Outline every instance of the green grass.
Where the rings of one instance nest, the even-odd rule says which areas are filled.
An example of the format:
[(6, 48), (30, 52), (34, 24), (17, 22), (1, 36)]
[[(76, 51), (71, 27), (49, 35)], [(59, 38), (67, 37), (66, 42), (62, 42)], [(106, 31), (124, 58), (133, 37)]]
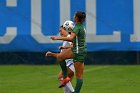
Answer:
[[(0, 67), (0, 93), (63, 93), (63, 90), (58, 88), (59, 83), (58, 83), (57, 79), (57, 75), (60, 69), (61, 68), (57, 65), (41, 66), (33, 66), (29, 65), (29, 66), (24, 65), (8, 66), (3, 65), (1, 66)], [(82, 88), (81, 93), (140, 93), (140, 66), (136, 65), (138, 66), (85, 66), (84, 79), (84, 84)], [(73, 84), (74, 86), (75, 84), (75, 79), (74, 77)]]

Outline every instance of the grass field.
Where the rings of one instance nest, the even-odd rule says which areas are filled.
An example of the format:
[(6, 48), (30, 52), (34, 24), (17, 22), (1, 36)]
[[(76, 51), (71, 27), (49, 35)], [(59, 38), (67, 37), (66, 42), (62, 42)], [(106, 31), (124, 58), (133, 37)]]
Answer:
[[(57, 78), (57, 74), (60, 69), (58, 65), (40, 66), (23, 65), (9, 66), (2, 65), (1, 67), (0, 65), (0, 93), (63, 93), (63, 90), (58, 88), (59, 82), (58, 84)], [(84, 79), (84, 84), (82, 88), (81, 93), (140, 93), (140, 66), (136, 65), (138, 66), (85, 66)], [(75, 80), (74, 78), (73, 84), (75, 85)]]

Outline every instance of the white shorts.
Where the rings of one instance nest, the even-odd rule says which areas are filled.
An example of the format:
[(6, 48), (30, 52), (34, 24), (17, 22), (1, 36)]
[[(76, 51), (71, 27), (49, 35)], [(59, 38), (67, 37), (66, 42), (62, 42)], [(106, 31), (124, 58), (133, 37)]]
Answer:
[(66, 62), (66, 66), (72, 70), (74, 73), (75, 71), (73, 59), (66, 59), (65, 62)]

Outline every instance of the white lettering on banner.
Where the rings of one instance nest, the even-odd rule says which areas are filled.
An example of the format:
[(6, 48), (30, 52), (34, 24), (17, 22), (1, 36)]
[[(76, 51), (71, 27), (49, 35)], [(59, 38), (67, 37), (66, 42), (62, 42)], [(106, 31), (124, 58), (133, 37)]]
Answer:
[[(96, 0), (86, 0), (86, 12), (87, 16), (86, 21), (87, 39), (87, 43), (98, 43), (117, 42), (121, 42), (121, 31), (113, 31), (113, 34), (111, 35), (97, 35), (97, 30), (96, 26), (97, 22), (96, 15)], [(42, 32), (42, 7), (42, 1), (44, 0), (31, 0), (31, 21), (32, 19), (31, 26), (31, 36), (39, 43), (59, 43), (62, 41), (52, 41), (48, 35), (46, 37)], [(134, 33), (130, 35), (130, 42), (140, 42), (140, 33), (139, 29), (140, 21), (140, 10), (139, 12), (140, 6), (140, 0), (133, 0), (133, 4), (134, 24)], [(70, 20), (70, 0), (61, 0), (59, 1), (60, 5), (60, 25), (62, 25), (66, 20)], [(6, 30), (5, 34), (2, 36), (0, 36), (0, 44), (6, 44), (11, 43), (11, 42), (17, 35), (17, 27), (7, 27)], [(17, 7), (17, 0), (6, 0), (6, 7), (10, 8), (13, 7)]]
[(42, 4), (42, 0), (31, 0), (31, 21), (32, 19), (31, 26), (31, 36), (39, 43), (60, 43), (60, 41), (54, 41), (50, 39), (50, 36), (45, 36), (42, 32), (42, 28), (41, 30), (42, 24), (42, 14), (41, 16), (42, 12), (42, 7), (41, 9)]
[(133, 9), (134, 19), (133, 17), (134, 21), (134, 34), (131, 35), (130, 38), (131, 36), (130, 41), (133, 42), (140, 42), (140, 9), (139, 11), (140, 7), (140, 0), (133, 0)]
[(17, 5), (17, 0), (6, 0), (6, 6), (9, 7), (16, 7)]
[[(87, 40), (88, 44), (90, 41), (91, 43), (96, 42), (98, 43), (103, 42), (121, 42), (121, 33), (117, 31), (115, 31), (114, 30), (113, 35), (96, 35), (96, 30), (97, 32), (96, 25), (96, 0), (86, 0), (86, 13), (87, 15), (86, 20), (86, 24), (87, 36)], [(93, 15), (95, 16), (92, 16)]]
[(70, 20), (70, 0), (60, 0), (60, 25), (62, 25), (66, 20)]
[(0, 37), (0, 44), (8, 44), (16, 37), (17, 33), (17, 28), (15, 27), (7, 27), (6, 30), (6, 34), (4, 36)]
[[(4, 36), (0, 36), (0, 44), (8, 44), (16, 37), (17, 33), (17, 27), (7, 27), (6, 30), (6, 32)], [(7, 0), (6, 2), (6, 6), (9, 7), (16, 7), (17, 5), (17, 0)]]

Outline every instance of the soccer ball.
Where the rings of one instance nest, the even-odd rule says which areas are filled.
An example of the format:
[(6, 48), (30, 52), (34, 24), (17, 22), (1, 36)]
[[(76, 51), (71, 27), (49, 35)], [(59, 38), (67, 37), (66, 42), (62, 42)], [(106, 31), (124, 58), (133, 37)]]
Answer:
[(63, 27), (66, 31), (71, 32), (74, 27), (74, 23), (72, 21), (68, 20), (64, 22)]

